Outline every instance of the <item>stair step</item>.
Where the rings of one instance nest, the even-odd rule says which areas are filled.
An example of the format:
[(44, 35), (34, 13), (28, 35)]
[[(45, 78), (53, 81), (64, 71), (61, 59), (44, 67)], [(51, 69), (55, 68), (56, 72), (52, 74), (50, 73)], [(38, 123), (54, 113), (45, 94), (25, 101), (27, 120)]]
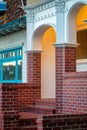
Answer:
[(37, 130), (37, 126), (25, 126), (20, 128), (18, 129), (20, 130)]
[(46, 106), (36, 105), (32, 105), (34, 106), (30, 106), (25, 110), (28, 112), (30, 112), (38, 114), (55, 114), (55, 107)]
[(19, 130), (37, 130), (37, 126), (36, 121), (38, 115), (33, 113), (25, 112), (20, 112), (19, 125)]
[(33, 105), (37, 105), (46, 106), (50, 106), (55, 107), (56, 105), (55, 99), (39, 99), (41, 100), (36, 100)]
[(32, 127), (30, 126), (36, 127), (37, 124), (36, 123), (37, 115), (33, 113), (25, 112), (20, 112), (19, 125), (19, 127), (22, 127), (20, 128), (25, 127)]
[(36, 114), (28, 112), (20, 112), (20, 119), (36, 119), (38, 115), (39, 114)]

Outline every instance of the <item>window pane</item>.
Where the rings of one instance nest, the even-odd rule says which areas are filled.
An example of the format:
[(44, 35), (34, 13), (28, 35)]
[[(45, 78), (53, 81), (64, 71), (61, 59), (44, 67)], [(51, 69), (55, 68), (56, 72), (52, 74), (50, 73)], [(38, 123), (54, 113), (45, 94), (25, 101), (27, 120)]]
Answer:
[(10, 53), (10, 57), (15, 57), (15, 51), (11, 51)]
[(2, 54), (0, 54), (0, 61), (2, 58)]
[(15, 80), (15, 74), (16, 62), (14, 61), (12, 62), (4, 62), (3, 65), (3, 80)]
[(22, 50), (21, 49), (17, 51), (17, 55), (20, 56), (22, 56)]
[(22, 60), (19, 60), (18, 63), (18, 80), (22, 80)]

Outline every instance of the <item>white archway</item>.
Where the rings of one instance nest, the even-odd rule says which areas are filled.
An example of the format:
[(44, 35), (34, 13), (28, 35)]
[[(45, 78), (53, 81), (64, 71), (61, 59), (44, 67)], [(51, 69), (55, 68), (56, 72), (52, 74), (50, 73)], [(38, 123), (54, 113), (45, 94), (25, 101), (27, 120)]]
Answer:
[(32, 49), (35, 50), (42, 50), (41, 59), (41, 97), (44, 98), (55, 98), (55, 48), (53, 44), (54, 43), (56, 42), (56, 33), (54, 28), (50, 25), (46, 24), (47, 25), (43, 25), (37, 28), (34, 32), (32, 40)]
[(68, 35), (67, 34), (68, 37), (68, 41), (71, 43), (77, 43), (77, 39), (76, 30), (76, 19), (80, 9), (86, 4), (84, 3), (78, 3), (80, 2), (76, 3), (73, 5), (72, 6), (69, 11), (68, 16), (68, 22), (67, 20), (68, 24), (68, 33), (67, 31)]
[[(77, 43), (77, 42), (80, 44), (78, 48), (77, 49), (77, 57), (76, 62), (77, 64), (76, 65), (77, 71), (87, 71), (87, 67), (85, 66), (87, 66), (87, 62), (86, 49), (86, 43), (84, 42), (84, 38), (82, 41), (82, 38), (79, 42), (77, 38), (77, 24), (76, 23), (77, 17), (79, 13), (80, 10), (87, 6), (85, 6), (87, 2), (86, 0), (86, 2), (84, 1), (80, 2), (82, 1), (79, 1), (74, 4), (72, 6), (69, 11), (68, 16), (68, 24), (69, 22), (68, 26), (69, 24), (68, 29), (68, 38), (71, 43)], [(84, 22), (82, 25), (81, 23), (80, 29), (86, 30), (87, 28), (86, 24)], [(80, 33), (81, 31), (81, 30), (79, 30), (80, 32), (78, 34), (82, 34)], [(80, 37), (78, 37), (80, 39), (81, 36), (82, 35), (79, 35)], [(80, 20), (85, 20), (83, 19), (82, 19)], [(84, 55), (85, 53), (85, 57)]]

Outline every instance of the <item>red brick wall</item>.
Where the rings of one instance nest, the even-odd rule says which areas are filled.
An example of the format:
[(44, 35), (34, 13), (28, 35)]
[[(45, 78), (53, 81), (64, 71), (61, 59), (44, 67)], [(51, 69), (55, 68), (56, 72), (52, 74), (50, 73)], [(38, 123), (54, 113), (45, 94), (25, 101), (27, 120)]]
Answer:
[(18, 84), (16, 85), (17, 89), (17, 98), (19, 109), (19, 111), (25, 111), (28, 107), (30, 105), (34, 103), (35, 101), (36, 100), (41, 98), (40, 95), (40, 88), (36, 86), (36, 87), (29, 84), (25, 84), (27, 83), (23, 84)]
[(87, 113), (87, 72), (78, 72), (74, 73), (65, 73), (64, 76), (64, 81), (63, 85), (64, 83), (63, 92), (63, 107), (64, 113), (77, 113), (75, 114), (80, 113)]
[(87, 130), (87, 114), (83, 115), (85, 114), (81, 114), (79, 115), (48, 115), (40, 116), (37, 120), (38, 130)]
[(64, 64), (65, 70), (65, 72), (75, 72), (76, 70), (76, 47), (65, 47), (64, 52), (65, 50), (64, 55), (65, 61), (64, 59), (65, 62), (65, 66)]
[(64, 47), (60, 46), (62, 47), (56, 47), (56, 68), (58, 73), (71, 72), (76, 72), (76, 47)]
[(0, 84), (0, 121), (1, 119), (0, 124), (1, 129), (0, 130), (13, 130), (14, 127), (14, 130), (18, 130), (18, 120), (19, 116), (18, 111), (18, 106), (17, 97), (16, 88), (12, 87), (14, 86), (10, 84), (6, 85), (8, 84)]
[(19, 112), (20, 112), (27, 109), (28, 105), (32, 104), (34, 101), (35, 100), (40, 99), (40, 88), (34, 86), (34, 88), (32, 85), (28, 84), (0, 84), (0, 130), (19, 130), (18, 127), (19, 116)]
[(3, 127), (4, 124), (3, 122), (3, 118), (2, 105), (2, 85), (0, 83), (0, 130), (3, 130), (4, 125)]

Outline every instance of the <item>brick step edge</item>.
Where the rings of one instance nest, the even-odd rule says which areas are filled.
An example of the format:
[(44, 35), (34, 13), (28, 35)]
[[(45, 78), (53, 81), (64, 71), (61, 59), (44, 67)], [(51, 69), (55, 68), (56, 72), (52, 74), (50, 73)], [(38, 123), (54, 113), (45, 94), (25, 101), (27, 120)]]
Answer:
[(40, 109), (45, 110), (52, 110), (57, 108), (53, 106), (47, 106), (35, 105), (30, 105), (32, 106), (28, 106), (28, 108), (33, 109), (39, 109), (42, 110)]
[(50, 109), (42, 108), (30, 107), (31, 108), (27, 108), (26, 111), (26, 112), (30, 112), (36, 114), (55, 114), (56, 110), (57, 109), (51, 109), (53, 108)]
[(18, 130), (32, 130), (30, 129), (34, 130), (37, 130), (37, 126), (23, 126), (18, 128), (20, 129)]
[(55, 100), (37, 100), (32, 104), (36, 105), (40, 105), (51, 106), (56, 106), (56, 104)]

